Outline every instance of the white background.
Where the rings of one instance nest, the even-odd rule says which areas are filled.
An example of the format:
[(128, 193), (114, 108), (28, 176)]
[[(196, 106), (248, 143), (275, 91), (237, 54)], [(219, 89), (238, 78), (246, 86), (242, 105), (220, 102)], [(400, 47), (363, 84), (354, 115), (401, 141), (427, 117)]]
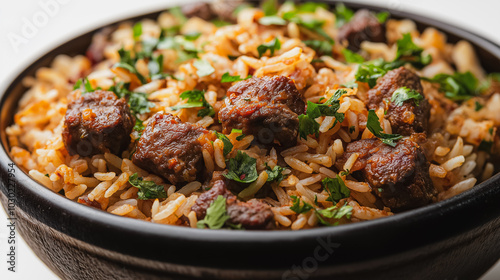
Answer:
[[(63, 42), (80, 34), (110, 22), (131, 16), (162, 9), (169, 6), (174, 2), (181, 3), (177, 0), (150, 0), (146, 1), (126, 0), (88, 0), (84, 1), (68, 0), (33, 0), (9, 1), (3, 0), (0, 6), (0, 90), (4, 90), (8, 83), (12, 79), (25, 67), (41, 55)], [(500, 1), (494, 0), (467, 1), (463, 0), (373, 0), (368, 2), (375, 3), (383, 7), (404, 10), (437, 18), (460, 26), (482, 35), (499, 44), (500, 44)], [(0, 210), (0, 279), (36, 279), (41, 280), (57, 278), (31, 251), (27, 245), (18, 237), (18, 272), (12, 273), (7, 271), (6, 261), (7, 233), (5, 213)], [(481, 279), (485, 280), (500, 279), (500, 263)], [(34, 24), (35, 30), (23, 35), (23, 26), (27, 26), (26, 20)], [(24, 36), (25, 40), (14, 45), (11, 41), (13, 34)], [(43, 3), (53, 3), (48, 10), (43, 8)]]

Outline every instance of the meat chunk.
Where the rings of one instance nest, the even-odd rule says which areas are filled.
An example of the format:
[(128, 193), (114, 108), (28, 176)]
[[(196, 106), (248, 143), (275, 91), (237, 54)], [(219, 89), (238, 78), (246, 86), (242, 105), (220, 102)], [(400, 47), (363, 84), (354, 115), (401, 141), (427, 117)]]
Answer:
[[(427, 132), (428, 128), (428, 120), (430, 117), (430, 105), (424, 94), (420, 79), (417, 74), (410, 70), (402, 67), (389, 71), (384, 77), (380, 79), (376, 86), (372, 89), (368, 91), (368, 108), (373, 109), (383, 108), (387, 111), (386, 116), (391, 125), (393, 133), (409, 136), (413, 133), (418, 133)], [(416, 91), (422, 95), (424, 99), (419, 101), (418, 107), (413, 99), (406, 101), (400, 106), (390, 101), (394, 92), (401, 87), (405, 87)]]
[(384, 144), (378, 139), (366, 139), (353, 142), (347, 145), (346, 151), (338, 164), (339, 167), (343, 165), (348, 158), (354, 153), (358, 153), (359, 157), (352, 168), (351, 172), (361, 171), (364, 178), (370, 185), (377, 196), (380, 197), (385, 206), (389, 207), (394, 211), (399, 211), (411, 209), (431, 203), (436, 194), (436, 192), (429, 175), (429, 164), (421, 148), (417, 142), (417, 138), (423, 135), (414, 135), (413, 137), (401, 139), (395, 147)]
[(380, 23), (376, 17), (369, 11), (365, 9), (363, 9), (356, 12), (352, 19), (347, 23), (340, 27), (338, 32), (337, 39), (339, 42), (348, 41), (348, 48), (353, 51), (357, 51), (360, 50), (360, 46), (363, 41), (380, 42), (385, 42), (385, 28), (384, 24)]
[(281, 146), (288, 147), (295, 145), (298, 132), (298, 126), (299, 124), (298, 115), (305, 113), (305, 104), (300, 93), (292, 80), (284, 76), (274, 76), (270, 77), (254, 78), (243, 81), (237, 83), (228, 89), (224, 106), (219, 112), (218, 117), (222, 124), (224, 133), (230, 133), (232, 129), (242, 129), (243, 133), (247, 135), (254, 135), (256, 140), (262, 144), (271, 144), (276, 140)]
[(211, 149), (211, 141), (215, 140), (215, 136), (203, 127), (189, 123), (182, 123), (180, 119), (169, 114), (157, 113), (149, 121), (137, 145), (132, 161), (141, 168), (161, 176), (173, 184), (192, 181), (202, 177), (204, 168), (204, 163), (202, 153), (203, 148)]
[(272, 222), (273, 214), (268, 205), (256, 199), (252, 199), (247, 202), (239, 201), (231, 192), (227, 190), (226, 183), (222, 180), (218, 180), (214, 182), (212, 189), (200, 195), (191, 209), (196, 213), (198, 220), (204, 219), (207, 210), (212, 202), (220, 195), (226, 198), (227, 213), (229, 216), (227, 223), (235, 225), (240, 225), (246, 229), (266, 229), (272, 227)]
[(244, 1), (236, 0), (234, 1), (215, 1), (211, 3), (200, 2), (184, 5), (182, 5), (181, 12), (188, 18), (194, 17), (198, 17), (204, 20), (208, 21), (216, 18), (233, 23), (237, 22), (234, 14), (234, 10)]
[(66, 113), (62, 135), (63, 140), (68, 151), (72, 155), (78, 154), (82, 156), (89, 156), (106, 152), (110, 152), (120, 156), (123, 151), (129, 146), (131, 140), (130, 136), (135, 122), (125, 99), (117, 99), (116, 95), (112, 92), (98, 90), (94, 92), (86, 93), (79, 98), (69, 103)]

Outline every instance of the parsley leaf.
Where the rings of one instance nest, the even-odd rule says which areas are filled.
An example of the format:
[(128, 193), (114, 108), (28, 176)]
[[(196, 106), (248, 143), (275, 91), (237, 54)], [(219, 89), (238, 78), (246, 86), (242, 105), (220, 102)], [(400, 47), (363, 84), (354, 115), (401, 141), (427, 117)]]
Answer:
[(274, 181), (279, 183), (280, 182), (287, 177), (281, 173), (285, 170), (285, 168), (277, 165), (272, 169), (265, 163), (266, 169), (267, 174), (268, 172), (268, 177), (267, 182), (271, 182)]
[(138, 195), (138, 199), (144, 200), (160, 198), (166, 198), (167, 194), (163, 186), (159, 185), (152, 181), (144, 181), (142, 177), (138, 177), (138, 173), (135, 173), (129, 177), (129, 183), (133, 186), (139, 189)]
[(342, 123), (345, 117), (343, 113), (338, 113), (337, 111), (340, 107), (340, 103), (339, 99), (342, 95), (348, 92), (344, 89), (338, 89), (326, 102), (322, 104), (316, 104), (308, 100), (306, 114), (299, 115), (299, 134), (301, 138), (306, 139), (308, 135), (313, 135), (319, 136), (319, 129), (320, 125), (314, 120), (321, 116), (335, 116), (335, 121), (332, 127), (334, 127), (338, 122)]
[(401, 87), (394, 91), (394, 92), (391, 98), (391, 102), (398, 106), (402, 106), (404, 102), (413, 99), (415, 103), (416, 106), (419, 106), (419, 101), (423, 99), (423, 97), (421, 94), (414, 90), (410, 89), (406, 87)]
[(122, 68), (137, 76), (137, 77), (142, 84), (146, 84), (147, 82), (146, 78), (139, 73), (135, 67), (135, 62), (131, 57), (130, 51), (126, 51), (123, 47), (118, 51), (120, 58), (120, 62), (116, 63), (113, 67), (114, 68)]
[(475, 111), (477, 112), (481, 110), (484, 106), (485, 105), (483, 105), (477, 101), (475, 101)]
[(141, 22), (137, 22), (133, 27), (133, 37), (135, 41), (137, 41), (139, 40), (141, 35), (142, 35), (143, 30), (142, 28), (142, 24)]
[(245, 183), (250, 183), (254, 181), (258, 178), (258, 175), (256, 167), (256, 159), (249, 156), (245, 152), (238, 151), (236, 156), (230, 159), (227, 167), (228, 173), (223, 175), (227, 178), (238, 182)]
[(316, 51), (316, 52), (319, 56), (323, 55), (327, 55), (331, 56), (332, 52), (333, 44), (327, 41), (317, 40), (306, 40), (304, 41), (303, 41), (306, 45)]
[(343, 26), (345, 24), (350, 21), (354, 14), (353, 10), (352, 10), (348, 8), (342, 3), (336, 5), (335, 11), (336, 19), (336, 26), (339, 27)]
[(261, 8), (266, 16), (269, 16), (277, 14), (278, 10), (278, 4), (276, 0), (266, 0), (261, 4)]
[(430, 79), (428, 78), (421, 78), (430, 82), (437, 83), (440, 85), (440, 91), (444, 92), (446, 97), (452, 100), (457, 101), (461, 101), (469, 99), (476, 95), (476, 90), (478, 86), (478, 81), (476, 77), (470, 72), (462, 73), (457, 72), (452, 75), (446, 74), (439, 74)]
[(259, 23), (262, 25), (268, 26), (271, 25), (286, 25), (287, 21), (282, 18), (278, 16), (266, 16), (259, 19)]
[(193, 41), (197, 39), (201, 36), (201, 33), (196, 31), (192, 31), (194, 32), (191, 32), (184, 34), (184, 38), (189, 41)]
[[(293, 211), (298, 214), (306, 213), (313, 209), (313, 206), (307, 203), (300, 200), (301, 199), (296, 196), (291, 196), (293, 204), (290, 208)], [(302, 201), (302, 205), (301, 204)]]
[(122, 98), (122, 97), (126, 98), (131, 110), (135, 114), (140, 114), (149, 113), (151, 108), (155, 107), (155, 104), (147, 99), (147, 95), (144, 93), (130, 91), (129, 88), (130, 84), (128, 83), (120, 82), (115, 85), (109, 88), (109, 90), (114, 92), (118, 98)]
[[(87, 78), (82, 78), (77, 81), (74, 86), (73, 89), (74, 90), (80, 89), (82, 95), (86, 93), (92, 92), (102, 89), (99, 87), (94, 89), (90, 82)], [(83, 89), (82, 87), (83, 84)]]
[(196, 69), (197, 67), (197, 72), (196, 72), (199, 77), (202, 77), (210, 75), (215, 72), (215, 70), (211, 64), (205, 60), (197, 59), (193, 64)]
[(230, 75), (229, 72), (225, 72), (227, 73), (224, 73), (221, 79), (221, 83), (234, 82), (245, 80), (246, 80), (252, 77), (252, 75), (249, 75), (245, 78), (240, 78), (240, 76), (239, 75), (233, 76)]
[(219, 229), (223, 227), (226, 222), (230, 217), (227, 213), (226, 204), (226, 198), (221, 195), (219, 195), (209, 206), (206, 211), (206, 215), (204, 219), (197, 222), (197, 228), (205, 228), (207, 227), (211, 229)]
[(279, 38), (276, 38), (271, 41), (267, 43), (262, 44), (257, 47), (258, 55), (259, 53), (259, 59), (265, 53), (269, 50), (270, 52), (270, 56), (273, 56), (276, 50), (282, 49), (281, 48), (281, 42), (277, 39)]
[(151, 79), (154, 79), (160, 77), (160, 79), (163, 75), (162, 76), (163, 68), (163, 55), (160, 55), (156, 57), (151, 59), (148, 63), (148, 68)]
[(398, 134), (387, 134), (382, 132), (383, 130), (380, 124), (379, 119), (374, 110), (369, 110), (368, 115), (367, 122), (366, 126), (369, 130), (372, 133), (384, 143), (393, 147), (397, 146), (396, 145), (395, 141), (400, 139), (404, 137)]
[(183, 13), (179, 5), (168, 10), (168, 12), (176, 18), (180, 25), (184, 24), (187, 20), (186, 16)]
[(171, 109), (175, 111), (180, 109), (191, 108), (203, 107), (203, 109), (199, 110), (197, 115), (200, 117), (208, 116), (212, 116), (216, 113), (213, 108), (206, 100), (204, 95), (204, 91), (196, 90), (184, 91), (180, 96), (181, 99), (188, 99), (187, 103), (171, 107)]
[(347, 63), (363, 63), (365, 60), (361, 55), (351, 51), (348, 49), (344, 49), (343, 48), (342, 53), (344, 56)]
[(360, 64), (357, 71), (355, 75), (356, 81), (368, 83), (369, 87), (372, 88), (376, 85), (377, 79), (385, 75), (390, 68), (390, 65), (385, 62), (382, 58), (380, 58)]
[(328, 177), (322, 180), (322, 183), (323, 187), (328, 194), (330, 196), (325, 200), (335, 203), (344, 198), (348, 198), (350, 195), (350, 191), (346, 186), (344, 182), (341, 177), (337, 174), (336, 178), (328, 178)]
[(233, 145), (227, 136), (221, 133), (217, 132), (215, 132), (218, 139), (219, 139), (223, 142), (224, 146), (223, 151), (223, 155), (226, 156), (232, 151), (233, 147)]
[(412, 39), (411, 35), (409, 33), (405, 33), (402, 39), (397, 40), (397, 50), (396, 57), (394, 61), (399, 61), (401, 64), (408, 63), (412, 64), (416, 68), (420, 69), (429, 64), (432, 60), (432, 55), (428, 54), (424, 56), (422, 55), (423, 49), (415, 44)]
[(380, 24), (381, 23), (385, 23), (389, 17), (390, 15), (390, 13), (386, 11), (382, 11), (384, 12), (380, 12), (376, 14), (376, 17)]
[(333, 206), (326, 209), (320, 210), (315, 211), (316, 216), (317, 216), (320, 223), (327, 226), (335, 226), (339, 224), (339, 222), (338, 221), (332, 224), (325, 220), (325, 218), (330, 219), (334, 219), (339, 220), (343, 218), (344, 217), (348, 219), (350, 219), (352, 215), (352, 213), (353, 207), (348, 205), (344, 205), (340, 207), (340, 208), (336, 206)]

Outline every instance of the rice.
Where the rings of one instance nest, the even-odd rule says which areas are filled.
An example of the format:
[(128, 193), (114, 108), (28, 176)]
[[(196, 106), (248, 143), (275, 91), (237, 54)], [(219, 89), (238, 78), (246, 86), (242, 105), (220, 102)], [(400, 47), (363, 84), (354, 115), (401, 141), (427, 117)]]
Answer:
[[(258, 7), (238, 12), (236, 24), (220, 27), (200, 18), (190, 18), (183, 24), (170, 12), (161, 13), (156, 21), (143, 20), (140, 38), (133, 38), (133, 24), (121, 24), (109, 36), (101, 34), (107, 45), (99, 54), (104, 60), (96, 63), (85, 56), (57, 56), (50, 67), (38, 69), (34, 77), (27, 77), (23, 82), (29, 89), (19, 102), (13, 124), (6, 129), (12, 159), (40, 184), (74, 201), (89, 201), (112, 214), (164, 224), (171, 224), (197, 228), (199, 215), (191, 209), (202, 195), (211, 188), (210, 176), (217, 178), (227, 175), (235, 157), (242, 152), (245, 156), (255, 159), (255, 169), (251, 168), (252, 178), (239, 189), (238, 200), (242, 202), (255, 198), (269, 207), (273, 215), (272, 224), (278, 229), (296, 230), (320, 226), (317, 210), (333, 207), (352, 207), (352, 217), (331, 222), (350, 223), (390, 216), (393, 210), (385, 206), (383, 191), (387, 184), (374, 188), (361, 169), (374, 162), (367, 160), (371, 155), (348, 148), (351, 143), (364, 139), (378, 139), (368, 127), (368, 111), (371, 107), (368, 84), (358, 79), (353, 89), (343, 86), (356, 80), (359, 63), (347, 63), (341, 54), (344, 46), (335, 42), (332, 57), (304, 40), (323, 40), (323, 36), (291, 20), (284, 25), (266, 26), (258, 23), (265, 13)], [(182, 180), (176, 180), (135, 164), (136, 143), (144, 136), (142, 130), (132, 131), (130, 147), (115, 154), (108, 152), (86, 155), (76, 154), (68, 150), (63, 135), (67, 105), (82, 96), (85, 86), (73, 91), (74, 82), (86, 75), (88, 86), (108, 90), (120, 83), (129, 83), (129, 92), (142, 94), (155, 105), (134, 115), (141, 126), (148, 126), (154, 113), (168, 113), (207, 132), (197, 139), (200, 154), (177, 165), (172, 163), (172, 174), (181, 173)], [(473, 188), (475, 184), (488, 179), (495, 173), (494, 163), (500, 148), (496, 137), (499, 124), (500, 92), (493, 92), (455, 103), (444, 97), (437, 84), (422, 80), (423, 93), (432, 107), (425, 143), (416, 141), (427, 161), (424, 170), (439, 193), (434, 200), (443, 200)], [(314, 102), (321, 108), (305, 127), (313, 132), (308, 133), (292, 128), (297, 122), (295, 114), (293, 122), (264, 125), (265, 136), (255, 123), (238, 123), (238, 128), (228, 132), (226, 124), (217, 114), (231, 98), (225, 100), (228, 88), (238, 82), (221, 83), (224, 73), (244, 79), (249, 75), (256, 77), (281, 75), (290, 78), (305, 102)], [(419, 75), (431, 78), (438, 74), (453, 74), (455, 66), (460, 72), (472, 71), (482, 84), (486, 76), (470, 43), (462, 41), (455, 44), (447, 43), (445, 35), (433, 28), (425, 29), (420, 35), (413, 21), (392, 19), (387, 22), (387, 43), (361, 42), (361, 55), (368, 60), (382, 58), (390, 62), (396, 58), (398, 40), (407, 32), (425, 54), (432, 54), (433, 62), (417, 71)], [(162, 34), (180, 46), (156, 49), (151, 53), (163, 56), (162, 77), (152, 79), (153, 56), (135, 59), (131, 66), (147, 80), (141, 81), (138, 75), (120, 67), (110, 67), (120, 60), (120, 47), (131, 51), (132, 58), (140, 40), (158, 39), (162, 30), (180, 26), (180, 33), (174, 36)], [(338, 31), (333, 12), (320, 8), (303, 16), (323, 21), (323, 33), (334, 38)], [(383, 133), (390, 134), (398, 131), (386, 109), (379, 106), (375, 111)], [(341, 201), (332, 201), (330, 190), (322, 183), (326, 177), (342, 188), (341, 179), (349, 191), (344, 190)], [(275, 138), (263, 144), (263, 138), (285, 131), (298, 137), (283, 144)], [(277, 41), (281, 42), (279, 48), (259, 54), (259, 46)], [(175, 169), (192, 164), (202, 168), (193, 175)], [(129, 182), (132, 175), (154, 189), (146, 190)], [(303, 213), (293, 212), (294, 201), (302, 205), (309, 204), (311, 209)], [(334, 105), (324, 103), (339, 89), (345, 90)], [(183, 98), (182, 93), (198, 92), (204, 98), (195, 101)], [(281, 7), (277, 17), (293, 9), (293, 5), (288, 3)], [(204, 75), (197, 60), (204, 61), (211, 72)], [(185, 39), (187, 33), (201, 33), (197, 39)], [(245, 112), (234, 112), (249, 116), (258, 106)], [(234, 173), (242, 180), (249, 174)], [(325, 106), (337, 111), (324, 113)], [(193, 53), (199, 58), (181, 57)], [(395, 141), (395, 145), (411, 137)], [(476, 103), (485, 105), (478, 110)], [(306, 111), (302, 119), (312, 112)], [(184, 105), (181, 109), (170, 107)]]

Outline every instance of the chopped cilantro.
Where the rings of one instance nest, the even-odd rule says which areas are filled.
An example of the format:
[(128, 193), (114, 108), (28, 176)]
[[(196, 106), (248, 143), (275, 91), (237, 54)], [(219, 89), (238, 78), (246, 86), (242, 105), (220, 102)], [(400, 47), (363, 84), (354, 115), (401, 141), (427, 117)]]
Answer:
[(353, 10), (352, 10), (348, 8), (342, 3), (338, 4), (337, 4), (335, 9), (336, 21), (336, 26), (339, 27), (343, 26), (345, 24), (350, 21), (354, 14)]
[(223, 151), (223, 155), (226, 156), (232, 151), (233, 147), (232, 143), (231, 142), (227, 136), (221, 133), (217, 132), (215, 132), (218, 139), (220, 139), (223, 143), (224, 144)]
[(130, 91), (129, 88), (130, 84), (127, 83), (120, 82), (110, 88), (109, 90), (114, 92), (118, 98), (122, 98), (122, 97), (126, 98), (130, 107), (131, 111), (135, 114), (140, 114), (149, 113), (151, 108), (155, 107), (155, 104), (147, 99), (147, 95), (144, 93)]
[(347, 88), (357, 88), (358, 86), (357, 82), (355, 81), (357, 80), (354, 80), (350, 81), (346, 83), (345, 83), (342, 85), (340, 86)]
[(323, 210), (316, 210), (315, 213), (320, 223), (327, 226), (335, 226), (339, 224), (339, 221), (336, 221), (336, 222), (332, 224), (325, 220), (325, 218), (339, 220), (345, 217), (345, 218), (350, 219), (352, 215), (352, 213), (353, 207), (349, 205), (346, 204), (340, 207), (335, 206), (333, 206)]
[(277, 14), (278, 10), (278, 4), (277, 0), (266, 0), (262, 2), (261, 7), (261, 8), (266, 16), (269, 16)]
[(481, 110), (484, 106), (485, 105), (483, 105), (477, 101), (475, 101), (475, 111), (477, 112)]
[(419, 106), (419, 101), (423, 99), (423, 97), (421, 94), (414, 90), (410, 89), (406, 87), (401, 87), (394, 91), (394, 92), (391, 98), (391, 102), (392, 102), (397, 106), (402, 106), (404, 102), (413, 99), (413, 102), (414, 100), (416, 106)]
[(118, 52), (120, 56), (120, 62), (116, 63), (113, 67), (114, 68), (122, 68), (128, 71), (132, 74), (135, 74), (139, 81), (143, 84), (147, 83), (147, 82), (146, 78), (139, 73), (135, 67), (135, 62), (131, 57), (130, 51), (125, 51), (122, 47)]
[(301, 199), (296, 196), (291, 196), (293, 204), (290, 208), (293, 211), (298, 214), (306, 213), (310, 211), (310, 210), (314, 208), (313, 206), (305, 202), (300, 200)]
[(204, 219), (197, 222), (197, 228), (203, 228), (218, 229), (222, 228), (229, 218), (230, 218), (227, 212), (226, 205), (226, 198), (221, 195), (219, 195), (209, 206), (206, 211), (206, 215)]
[(194, 32), (191, 32), (184, 34), (184, 38), (189, 41), (193, 41), (197, 39), (201, 36), (201, 33), (196, 31), (192, 31)]
[(285, 170), (285, 168), (277, 165), (272, 169), (265, 163), (266, 169), (267, 174), (268, 172), (268, 177), (267, 182), (272, 182), (272, 181), (280, 183), (278, 182), (280, 182), (287, 177), (281, 173)]
[(328, 178), (328, 177), (322, 180), (322, 183), (323, 187), (328, 194), (330, 196), (325, 200), (333, 202), (334, 204), (344, 198), (348, 198), (350, 195), (350, 191), (347, 187), (342, 179), (338, 174), (335, 178)]
[(178, 7), (174, 7), (168, 10), (168, 12), (174, 16), (179, 23), (180, 25), (184, 24), (187, 20), (186, 16), (183, 13), (180, 7), (176, 6)]
[(142, 177), (139, 177), (137, 173), (135, 173), (129, 177), (129, 183), (133, 186), (139, 189), (138, 195), (138, 199), (144, 200), (160, 198), (166, 198), (167, 194), (163, 186), (159, 185), (152, 181), (144, 181)]
[(362, 63), (365, 61), (363, 57), (360, 55), (347, 49), (343, 49), (342, 52), (342, 53), (344, 56), (347, 63)]
[(398, 134), (387, 134), (382, 132), (383, 130), (380, 124), (379, 119), (374, 110), (369, 110), (368, 115), (367, 121), (367, 125), (366, 125), (370, 132), (372, 133), (384, 143), (393, 147), (395, 147), (397, 143), (393, 142), (396, 141), (404, 137)]
[(390, 13), (386, 11), (382, 11), (384, 12), (380, 12), (376, 14), (377, 19), (379, 22), (380, 23), (385, 23), (389, 17), (390, 15)]
[(231, 25), (231, 23), (220, 19), (214, 19), (210, 21), (217, 27), (221, 27), (229, 25)]
[(470, 72), (462, 73), (457, 72), (452, 75), (446, 74), (439, 74), (430, 79), (428, 78), (421, 78), (430, 82), (437, 83), (440, 85), (440, 91), (445, 93), (445, 97), (446, 97), (454, 101), (461, 101), (469, 99), (476, 95), (476, 90), (478, 86), (478, 81), (474, 75)]
[(142, 35), (143, 30), (142, 28), (142, 24), (141, 22), (137, 22), (133, 27), (133, 37), (135, 41), (137, 41), (139, 40), (141, 35)]
[(259, 53), (259, 58), (269, 50), (270, 52), (270, 56), (273, 56), (276, 50), (282, 49), (281, 48), (281, 42), (277, 39), (279, 38), (276, 38), (271, 41), (267, 43), (262, 44), (257, 47), (258, 55)]
[(180, 109), (191, 108), (195, 108), (202, 107), (202, 109), (198, 111), (198, 117), (210, 116), (214, 116), (215, 112), (213, 108), (206, 100), (204, 95), (204, 91), (196, 90), (184, 91), (180, 96), (181, 99), (188, 99), (188, 102), (183, 104), (171, 107), (171, 109), (175, 111)]
[(376, 85), (377, 79), (385, 75), (389, 69), (388, 64), (381, 58), (360, 64), (358, 69), (355, 75), (356, 81), (368, 83), (370, 89)]
[(428, 54), (424, 56), (422, 55), (423, 49), (415, 44), (412, 39), (411, 35), (408, 33), (403, 34), (403, 38), (397, 41), (397, 50), (396, 57), (394, 61), (399, 61), (401, 64), (408, 63), (412, 64), (415, 67), (420, 69), (427, 65), (432, 61), (432, 57)]
[(335, 116), (335, 121), (332, 127), (336, 125), (338, 121), (339, 122), (343, 122), (344, 118), (344, 113), (338, 113), (337, 111), (340, 107), (339, 98), (344, 94), (348, 92), (343, 89), (338, 89), (329, 100), (322, 104), (316, 104), (308, 100), (306, 114), (299, 115), (299, 134), (301, 138), (306, 139), (308, 135), (319, 135), (319, 129), (320, 125), (314, 120), (321, 116)]
[(253, 76), (249, 75), (245, 78), (240, 78), (240, 76), (238, 75), (233, 76), (228, 73), (230, 72), (225, 72), (227, 73), (224, 73), (221, 79), (221, 83), (234, 82), (240, 81), (248, 79), (252, 77)]
[(197, 72), (196, 72), (199, 77), (202, 77), (210, 75), (215, 72), (215, 70), (211, 64), (205, 60), (197, 59), (193, 64), (194, 66), (197, 70)]
[[(74, 86), (73, 89), (74, 90), (80, 89), (81, 90), (81, 94), (83, 94), (95, 91), (101, 89), (100, 87), (94, 89), (90, 82), (87, 78), (82, 78), (77, 81)], [(82, 87), (83, 84), (83, 89)]]
[(332, 52), (333, 44), (327, 41), (317, 40), (306, 40), (304, 41), (303, 41), (306, 45), (307, 46), (315, 50), (316, 52), (319, 56), (323, 55), (327, 55), (331, 56), (332, 54)]
[(256, 159), (249, 156), (245, 152), (238, 151), (236, 156), (230, 159), (227, 167), (228, 173), (223, 175), (227, 178), (238, 182), (245, 183), (250, 183), (254, 181), (258, 178), (258, 175), (256, 167)]
[(164, 76), (162, 75), (163, 69), (163, 55), (160, 55), (156, 57), (151, 59), (148, 63), (148, 68), (150, 77), (153, 79), (154, 79), (160, 76)]

